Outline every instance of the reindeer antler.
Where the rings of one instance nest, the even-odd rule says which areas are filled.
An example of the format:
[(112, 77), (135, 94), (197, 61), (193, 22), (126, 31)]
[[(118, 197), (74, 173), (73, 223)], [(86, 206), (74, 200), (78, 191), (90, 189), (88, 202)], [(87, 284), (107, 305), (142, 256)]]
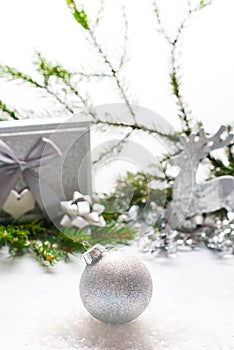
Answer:
[(181, 143), (187, 147), (185, 148), (196, 149), (200, 149), (203, 145), (207, 143), (207, 139), (205, 135), (204, 129), (200, 129), (198, 137), (196, 134), (191, 134), (188, 136), (184, 136), (183, 134), (180, 138)]
[(188, 137), (181, 136), (181, 143), (186, 146), (186, 148), (193, 152), (198, 153), (199, 153), (199, 158), (202, 159), (206, 157), (208, 153), (212, 151), (213, 150), (221, 148), (227, 146), (233, 139), (233, 134), (228, 135), (225, 139), (222, 139), (221, 136), (226, 130), (226, 126), (221, 126), (217, 132), (216, 133), (216, 134), (211, 137), (207, 137), (203, 128), (199, 130), (199, 135), (192, 134)]
[(221, 137), (220, 137), (226, 130), (225, 126), (221, 126), (217, 133), (214, 136), (210, 138), (208, 138), (209, 142), (212, 142), (212, 144), (209, 151), (221, 148), (227, 146), (233, 139), (233, 134), (227, 135), (229, 136), (225, 139), (221, 139)]

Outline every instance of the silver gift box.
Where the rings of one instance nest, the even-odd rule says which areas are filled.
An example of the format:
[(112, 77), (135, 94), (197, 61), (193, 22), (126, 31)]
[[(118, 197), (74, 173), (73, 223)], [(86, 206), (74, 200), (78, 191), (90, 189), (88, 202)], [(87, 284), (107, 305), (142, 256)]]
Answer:
[[(6, 121), (0, 122), (0, 140), (4, 141), (14, 152), (20, 160), (24, 160), (29, 152), (33, 148), (40, 138), (44, 137), (52, 141), (61, 150), (61, 156), (54, 159), (49, 163), (33, 170), (39, 173), (41, 178), (45, 179), (54, 192), (58, 195), (61, 200), (66, 200), (71, 199), (74, 191), (77, 190), (85, 194), (91, 194), (91, 172), (90, 149), (90, 122), (88, 118), (75, 117), (67, 119), (62, 118), (36, 119), (30, 119), (18, 121)], [(24, 181), (22, 175), (20, 175), (14, 188), (19, 194), (27, 186)], [(35, 209), (22, 217), (41, 217), (45, 216), (36, 204)], [(0, 221), (9, 216), (0, 208)], [(1, 166), (5, 166), (1, 162)]]

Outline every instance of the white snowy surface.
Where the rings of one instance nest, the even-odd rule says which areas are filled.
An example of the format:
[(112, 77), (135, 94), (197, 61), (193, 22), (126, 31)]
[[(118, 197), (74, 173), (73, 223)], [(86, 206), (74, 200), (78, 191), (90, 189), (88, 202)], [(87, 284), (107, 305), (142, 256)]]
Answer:
[(9, 350), (55, 350), (59, 349), (74, 350), (163, 350), (229, 350), (234, 349), (234, 259), (221, 259), (218, 255), (204, 249), (191, 252), (181, 253), (174, 259), (169, 259), (165, 257), (156, 258), (148, 254), (140, 253), (135, 247), (122, 248), (136, 255), (144, 261), (152, 274), (154, 285), (154, 291), (152, 301), (147, 309), (138, 320), (126, 325), (107, 325), (93, 319), (86, 311), (81, 303), (78, 292), (78, 286), (80, 275), (84, 266), (81, 256), (76, 257), (69, 263), (59, 263), (55, 268), (47, 270), (36, 263), (29, 257), (20, 258), (16, 260), (9, 259), (5, 251), (0, 251), (0, 349)]

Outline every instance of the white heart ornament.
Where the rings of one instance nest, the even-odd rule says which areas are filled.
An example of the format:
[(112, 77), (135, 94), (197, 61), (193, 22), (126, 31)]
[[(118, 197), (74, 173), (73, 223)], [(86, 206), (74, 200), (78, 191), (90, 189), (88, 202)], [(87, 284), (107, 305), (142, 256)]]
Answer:
[(32, 192), (28, 189), (24, 189), (23, 191), (19, 193), (15, 190), (11, 190), (11, 191), (2, 209), (7, 213), (11, 215), (14, 219), (17, 219), (24, 214), (34, 209), (35, 205), (35, 199), (33, 196)]

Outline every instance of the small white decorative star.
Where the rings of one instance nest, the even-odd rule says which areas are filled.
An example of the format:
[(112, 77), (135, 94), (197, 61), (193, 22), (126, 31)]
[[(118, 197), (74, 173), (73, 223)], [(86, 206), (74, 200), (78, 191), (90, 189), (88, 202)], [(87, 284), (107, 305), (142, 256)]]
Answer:
[(60, 224), (64, 227), (77, 227), (81, 229), (89, 225), (93, 225), (103, 227), (107, 224), (106, 223), (102, 215), (99, 215), (104, 211), (105, 207), (102, 205), (97, 203), (93, 204), (90, 195), (84, 195), (77, 191), (75, 191), (73, 195), (73, 200), (66, 201), (62, 201), (60, 204), (62, 209), (65, 214), (61, 220)]

